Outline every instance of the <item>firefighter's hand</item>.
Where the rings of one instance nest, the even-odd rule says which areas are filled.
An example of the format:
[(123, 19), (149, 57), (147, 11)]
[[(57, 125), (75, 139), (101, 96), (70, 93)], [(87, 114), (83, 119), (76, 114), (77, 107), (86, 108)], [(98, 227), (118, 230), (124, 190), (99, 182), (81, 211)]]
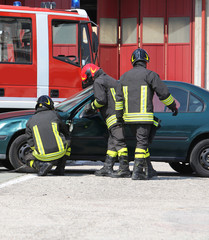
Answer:
[(92, 109), (92, 107), (91, 103), (88, 103), (84, 108), (84, 115), (91, 115), (96, 113), (97, 111), (98, 110)]
[(178, 113), (178, 109), (176, 107), (172, 109), (173, 114), (172, 115), (172, 116), (176, 116)]
[(119, 125), (123, 125), (124, 123), (124, 121), (122, 117), (118, 117), (120, 118), (117, 118), (117, 122)]

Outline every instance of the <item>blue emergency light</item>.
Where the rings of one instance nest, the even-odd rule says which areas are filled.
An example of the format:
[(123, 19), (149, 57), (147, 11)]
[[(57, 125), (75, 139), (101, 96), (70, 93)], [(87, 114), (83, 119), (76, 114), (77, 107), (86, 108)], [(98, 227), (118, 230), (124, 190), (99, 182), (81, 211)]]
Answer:
[(75, 9), (76, 8), (80, 8), (80, 0), (72, 0), (71, 3), (71, 8)]
[(22, 6), (21, 2), (19, 1), (15, 1), (14, 3), (13, 1), (13, 6)]

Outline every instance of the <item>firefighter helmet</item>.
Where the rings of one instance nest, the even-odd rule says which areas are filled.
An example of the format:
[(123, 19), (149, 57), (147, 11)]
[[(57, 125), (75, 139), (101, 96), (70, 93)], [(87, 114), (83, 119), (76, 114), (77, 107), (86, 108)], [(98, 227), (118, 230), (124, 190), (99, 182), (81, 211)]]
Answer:
[(144, 61), (148, 63), (150, 59), (148, 54), (144, 49), (140, 48), (137, 49), (132, 53), (131, 60), (132, 65), (134, 66), (134, 64), (138, 61)]
[(93, 84), (93, 77), (94, 77), (96, 72), (100, 69), (99, 67), (93, 64), (88, 64), (86, 65), (82, 68), (81, 73), (82, 84), (83, 88), (84, 88), (92, 84)]
[(51, 110), (55, 109), (54, 108), (54, 103), (52, 99), (48, 96), (47, 95), (43, 95), (38, 98), (37, 103), (35, 107), (36, 111), (38, 107), (40, 107), (44, 106)]

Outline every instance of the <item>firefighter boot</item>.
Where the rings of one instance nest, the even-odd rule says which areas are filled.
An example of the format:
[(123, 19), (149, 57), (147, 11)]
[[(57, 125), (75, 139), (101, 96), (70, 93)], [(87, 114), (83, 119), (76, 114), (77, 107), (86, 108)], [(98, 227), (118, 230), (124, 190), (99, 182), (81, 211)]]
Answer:
[(132, 176), (132, 180), (148, 180), (148, 174), (147, 163), (145, 159), (135, 159), (134, 162), (134, 166)]
[(119, 159), (119, 169), (116, 171), (112, 173), (111, 177), (116, 178), (127, 178), (131, 177), (131, 173), (129, 169), (129, 164), (128, 157), (126, 156), (120, 156)]
[(157, 171), (155, 170), (154, 169), (150, 160), (150, 158), (148, 158), (146, 159), (148, 170), (148, 178), (151, 179), (153, 177), (157, 177)]
[(65, 155), (64, 157), (63, 157), (59, 160), (58, 161), (57, 166), (53, 173), (53, 175), (60, 176), (64, 176), (65, 170), (66, 161), (67, 159)]
[(114, 157), (112, 157), (108, 155), (107, 154), (104, 165), (100, 170), (95, 171), (95, 175), (98, 176), (111, 176), (111, 175), (113, 172), (113, 167), (116, 160), (116, 158)]
[(52, 169), (53, 165), (51, 162), (40, 162), (39, 166), (40, 166), (39, 170), (38, 171), (38, 176), (46, 176), (48, 172)]

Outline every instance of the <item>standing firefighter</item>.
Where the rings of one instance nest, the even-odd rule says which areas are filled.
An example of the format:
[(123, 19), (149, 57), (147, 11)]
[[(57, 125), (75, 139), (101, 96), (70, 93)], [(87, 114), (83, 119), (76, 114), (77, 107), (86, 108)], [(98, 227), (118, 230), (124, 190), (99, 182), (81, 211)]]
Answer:
[(155, 124), (153, 111), (153, 96), (155, 91), (161, 101), (172, 111), (174, 116), (176, 116), (178, 112), (175, 101), (169, 92), (167, 87), (160, 79), (158, 74), (147, 69), (146, 68), (149, 61), (149, 57), (146, 51), (138, 47), (133, 53), (131, 57), (131, 61), (133, 68), (121, 76), (119, 85), (117, 89), (116, 104), (116, 115), (119, 120), (122, 120), (131, 127), (132, 131), (136, 136), (137, 144), (136, 144), (134, 164), (132, 179), (135, 180), (143, 180), (152, 178), (156, 171), (152, 167), (148, 146), (152, 127)]
[(66, 155), (69, 156), (71, 150), (69, 146), (70, 142), (70, 135), (67, 127), (62, 121), (60, 117), (54, 109), (54, 104), (51, 98), (47, 95), (43, 95), (39, 97), (35, 108), (36, 110), (35, 114), (28, 120), (26, 127), (26, 134), (28, 141), (29, 146), (31, 147), (31, 151), (25, 156), (25, 160), (27, 165), (37, 170), (39, 176), (46, 176), (48, 172), (52, 169), (53, 165), (58, 165), (54, 172), (54, 175), (64, 175), (64, 171), (66, 160)]
[[(95, 172), (96, 176), (124, 177), (131, 177), (131, 173), (129, 169), (129, 165), (127, 148), (124, 137), (122, 125), (117, 122), (115, 111), (115, 90), (119, 82), (109, 76), (100, 68), (93, 64), (88, 64), (83, 67), (81, 73), (81, 77), (83, 82), (83, 86), (93, 83), (94, 94), (95, 100), (90, 104), (86, 106), (86, 112), (93, 111), (97, 110), (99, 108), (102, 115), (106, 122), (109, 133), (107, 154), (103, 168)], [(118, 157), (120, 165), (118, 170), (113, 173), (113, 166)]]

